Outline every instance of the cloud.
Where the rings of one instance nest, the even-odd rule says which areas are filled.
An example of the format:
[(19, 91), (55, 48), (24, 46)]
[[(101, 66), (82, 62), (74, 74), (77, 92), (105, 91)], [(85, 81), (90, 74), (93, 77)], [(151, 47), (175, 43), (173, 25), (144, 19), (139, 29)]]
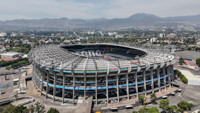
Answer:
[(24, 19), (47, 18), (58, 18), (62, 17), (73, 18), (80, 18), (84, 19), (97, 18), (120, 18), (127, 17), (133, 14), (138, 13), (149, 13), (157, 15), (162, 17), (173, 16), (189, 15), (198, 14), (200, 11), (200, 1), (196, 0), (184, 0), (186, 1), (180, 0), (0, 0), (0, 20), (13, 19)]

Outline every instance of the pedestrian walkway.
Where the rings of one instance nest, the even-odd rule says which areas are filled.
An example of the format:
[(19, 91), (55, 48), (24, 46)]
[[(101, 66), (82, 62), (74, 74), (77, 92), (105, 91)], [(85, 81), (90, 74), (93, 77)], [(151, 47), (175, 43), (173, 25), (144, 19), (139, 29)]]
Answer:
[[(114, 108), (121, 107), (128, 105), (137, 104), (135, 103), (139, 100), (136, 98), (132, 98), (134, 99), (127, 100), (123, 100), (118, 103), (108, 104), (107, 106), (100, 108), (103, 110)], [(172, 88), (164, 89), (160, 92), (156, 92), (155, 95), (156, 93), (157, 98), (170, 94), (170, 93), (175, 91), (179, 89), (176, 87), (170, 87)], [(147, 98), (150, 98), (150, 95), (147, 95)]]
[(188, 70), (184, 70), (180, 69), (179, 70), (188, 80), (188, 84), (191, 85), (200, 85), (200, 78), (197, 77), (189, 71)]
[(93, 97), (89, 97), (89, 98), (85, 100), (84, 97), (79, 97), (77, 103), (75, 113), (91, 113), (91, 109), (92, 105)]
[(23, 72), (20, 77), (20, 89), (21, 91), (25, 91), (27, 89), (26, 80), (26, 76), (27, 72)]

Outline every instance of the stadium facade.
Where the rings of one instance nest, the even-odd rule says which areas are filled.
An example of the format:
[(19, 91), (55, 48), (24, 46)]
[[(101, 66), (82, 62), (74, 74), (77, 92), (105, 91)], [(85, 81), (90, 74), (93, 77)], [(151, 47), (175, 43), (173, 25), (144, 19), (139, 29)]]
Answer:
[(109, 103), (112, 101), (119, 101), (123, 99), (129, 99), (133, 97), (137, 97), (141, 94), (145, 95), (150, 94), (171, 86), (171, 82), (174, 80), (173, 65), (175, 61), (175, 56), (163, 50), (157, 49), (144, 49), (140, 48), (121, 45), (111, 44), (76, 44), (74, 45), (49, 45), (39, 46), (32, 49), (29, 53), (28, 57), (33, 66), (33, 80), (34, 84), (41, 93), (43, 95), (47, 98), (51, 98), (53, 101), (58, 100), (64, 102), (62, 103), (69, 102), (76, 103), (78, 96), (82, 96), (86, 98), (93, 96), (93, 101), (96, 103)]

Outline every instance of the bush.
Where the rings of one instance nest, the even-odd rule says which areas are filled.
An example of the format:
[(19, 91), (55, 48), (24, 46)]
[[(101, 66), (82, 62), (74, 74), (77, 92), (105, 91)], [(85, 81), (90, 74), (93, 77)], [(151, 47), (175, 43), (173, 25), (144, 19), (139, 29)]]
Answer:
[(188, 83), (188, 79), (178, 70), (174, 70), (174, 73), (178, 75), (179, 76), (181, 81), (186, 84)]
[(48, 111), (47, 113), (58, 113), (60, 112), (56, 109), (51, 107)]
[(197, 60), (196, 58), (196, 63), (199, 68), (200, 66), (200, 58), (198, 58)]
[(12, 68), (14, 68), (24, 65), (22, 64), (26, 64), (30, 62), (26, 59), (23, 60), (18, 62), (11, 65)]
[(186, 64), (184, 60), (182, 59), (184, 58), (180, 58), (179, 61), (180, 66), (181, 65)]

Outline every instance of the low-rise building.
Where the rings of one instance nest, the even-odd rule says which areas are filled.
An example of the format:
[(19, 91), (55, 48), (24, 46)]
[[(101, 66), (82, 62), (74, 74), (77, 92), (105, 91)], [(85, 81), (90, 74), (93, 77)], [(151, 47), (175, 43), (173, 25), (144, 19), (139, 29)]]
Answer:
[(1, 55), (1, 59), (9, 59), (16, 58), (20, 56), (20, 53), (16, 52), (8, 52), (6, 53), (2, 53)]

